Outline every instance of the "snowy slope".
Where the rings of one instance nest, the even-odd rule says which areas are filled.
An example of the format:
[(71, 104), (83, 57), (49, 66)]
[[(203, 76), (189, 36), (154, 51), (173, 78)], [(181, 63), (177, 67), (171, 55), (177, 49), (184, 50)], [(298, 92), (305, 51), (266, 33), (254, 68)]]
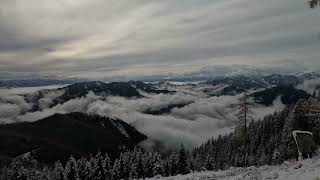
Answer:
[(249, 167), (247, 168), (231, 168), (230, 170), (222, 171), (210, 171), (198, 172), (185, 175), (179, 175), (171, 177), (163, 178), (152, 178), (148, 180), (156, 179), (167, 180), (207, 180), (205, 179), (212, 180), (261, 180), (273, 179), (282, 180), (320, 180), (320, 156), (317, 156), (316, 158), (304, 160), (300, 162), (294, 161), (290, 162), (286, 162), (280, 165), (274, 166)]

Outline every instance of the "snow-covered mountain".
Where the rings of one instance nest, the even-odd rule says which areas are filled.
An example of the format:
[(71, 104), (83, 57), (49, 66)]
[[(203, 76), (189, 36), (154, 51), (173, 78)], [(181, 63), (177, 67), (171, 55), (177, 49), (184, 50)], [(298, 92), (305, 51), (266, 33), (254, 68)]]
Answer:
[(117, 96), (129, 98), (138, 98), (144, 96), (140, 92), (152, 93), (157, 94), (164, 93), (162, 94), (172, 93), (172, 91), (158, 89), (148, 84), (141, 81), (117, 82), (113, 82), (107, 83), (99, 81), (91, 81), (87, 82), (81, 82), (69, 85), (61, 88), (55, 89), (44, 89), (32, 94), (26, 94), (25, 97), (28, 102), (34, 103), (34, 107), (33, 110), (39, 110), (39, 105), (38, 101), (43, 98), (51, 94), (55, 96), (51, 105), (52, 106), (59, 104), (62, 104), (70, 100), (86, 96), (90, 92), (96, 95), (101, 96)]
[(250, 90), (256, 90), (264, 88), (269, 88), (283, 86), (295, 86), (310, 78), (317, 77), (316, 75), (305, 74), (300, 76), (289, 75), (277, 74), (271, 74), (273, 75), (263, 76), (249, 76), (241, 75), (226, 77), (217, 77), (207, 81), (205, 82), (213, 86), (223, 85), (227, 86), (222, 90), (220, 94), (223, 95), (237, 94), (240, 93)]

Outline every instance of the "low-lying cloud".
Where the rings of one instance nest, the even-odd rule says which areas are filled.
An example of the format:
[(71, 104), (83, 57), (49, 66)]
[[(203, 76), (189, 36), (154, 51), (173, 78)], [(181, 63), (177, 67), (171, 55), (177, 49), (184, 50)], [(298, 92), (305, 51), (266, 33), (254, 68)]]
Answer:
[(299, 89), (303, 90), (309, 93), (310, 94), (311, 94), (315, 91), (313, 90), (320, 89), (320, 78), (316, 78), (318, 79), (313, 79), (304, 81), (303, 83), (298, 85), (296, 88)]
[(28, 104), (22, 96), (17, 95), (4, 92), (0, 92), (0, 120), (3, 122), (14, 122), (17, 117), (21, 114), (25, 113), (26, 112), (32, 108), (32, 105)]
[[(62, 93), (53, 91), (39, 100), (40, 106), (40, 111), (29, 112), (33, 104), (26, 102), (21, 95), (13, 94), (9, 95), (4, 93), (0, 94), (0, 123), (8, 123), (26, 121), (35, 121), (57, 113), (79, 112), (83, 112), (101, 115), (120, 119), (134, 126), (140, 131), (149, 137), (148, 141), (143, 144), (150, 148), (160, 145), (163, 150), (179, 147), (182, 142), (187, 148), (191, 148), (200, 144), (209, 138), (230, 132), (238, 122), (237, 117), (234, 115), (238, 108), (240, 95), (234, 96), (226, 96), (214, 97), (200, 96), (178, 92), (174, 94), (148, 94), (148, 96), (143, 98), (128, 98), (112, 96), (102, 97), (91, 92), (84, 97), (73, 99), (62, 104), (58, 104), (51, 108), (50, 106), (53, 99)], [(267, 114), (280, 110), (284, 107), (279, 97), (274, 102), (273, 106), (266, 107), (261, 105), (255, 105), (251, 108), (255, 113), (255, 119), (261, 118)], [(189, 104), (181, 108), (174, 108), (168, 113), (161, 115), (152, 115), (142, 113), (148, 110), (159, 110), (167, 107), (173, 104)]]

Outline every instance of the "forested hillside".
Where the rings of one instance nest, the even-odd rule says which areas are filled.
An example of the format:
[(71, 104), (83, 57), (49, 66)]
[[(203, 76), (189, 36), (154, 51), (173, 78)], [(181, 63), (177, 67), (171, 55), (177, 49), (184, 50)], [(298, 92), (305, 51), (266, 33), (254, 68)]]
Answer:
[[(136, 148), (132, 151), (123, 152), (114, 161), (110, 160), (109, 156), (99, 153), (96, 156), (78, 159), (71, 157), (67, 163), (56, 162), (54, 167), (52, 166), (45, 168), (34, 165), (35, 161), (30, 161), (30, 155), (26, 158), (18, 158), (1, 170), (6, 174), (1, 177), (3, 179), (17, 177), (30, 177), (47, 176), (47, 179), (90, 179), (94, 178), (99, 179), (123, 179), (153, 177), (158, 175), (165, 176), (170, 176), (178, 174), (186, 174), (193, 171), (228, 169), (230, 167), (255, 166), (280, 164), (286, 160), (297, 158), (297, 152), (292, 135), (292, 130), (300, 130), (311, 131), (314, 135), (316, 144), (319, 144), (320, 123), (319, 116), (319, 97), (312, 97), (307, 99), (301, 100), (294, 106), (267, 116), (260, 120), (250, 122), (247, 129), (248, 136), (247, 141), (248, 145), (244, 150), (243, 141), (243, 135), (242, 131), (239, 127), (232, 133), (208, 140), (207, 142), (196, 148), (190, 151), (186, 150), (182, 145), (179, 150), (174, 151), (163, 154), (156, 152), (147, 152), (140, 148)], [(23, 169), (22, 171), (14, 171), (15, 167)], [(36, 172), (40, 174), (31, 174)]]
[(90, 115), (82, 113), (70, 113), (68, 114), (58, 114), (33, 122), (28, 122), (4, 125), (0, 126), (0, 155), (2, 161), (8, 158), (12, 158), (30, 152), (33, 154), (36, 159), (46, 163), (52, 163), (57, 160), (66, 161), (70, 155), (77, 157), (88, 156), (92, 153), (103, 152), (108, 152), (111, 157), (114, 158), (118, 157), (121, 151), (125, 151), (134, 147), (147, 137), (143, 134), (138, 132), (135, 128), (120, 120), (103, 117), (96, 115)]

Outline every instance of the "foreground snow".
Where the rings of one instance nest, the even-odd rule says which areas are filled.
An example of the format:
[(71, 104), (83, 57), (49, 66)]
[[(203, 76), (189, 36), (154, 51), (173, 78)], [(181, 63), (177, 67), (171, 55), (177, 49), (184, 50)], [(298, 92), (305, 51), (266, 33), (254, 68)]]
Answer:
[(290, 162), (286, 162), (281, 165), (273, 166), (250, 167), (246, 168), (231, 168), (230, 170), (222, 171), (208, 171), (193, 173), (185, 175), (179, 175), (171, 177), (163, 178), (152, 178), (148, 180), (156, 179), (167, 180), (207, 180), (205, 179), (212, 180), (255, 180), (266, 179), (289, 180), (320, 180), (320, 157), (318, 156), (313, 159), (309, 159), (298, 162), (294, 161)]

